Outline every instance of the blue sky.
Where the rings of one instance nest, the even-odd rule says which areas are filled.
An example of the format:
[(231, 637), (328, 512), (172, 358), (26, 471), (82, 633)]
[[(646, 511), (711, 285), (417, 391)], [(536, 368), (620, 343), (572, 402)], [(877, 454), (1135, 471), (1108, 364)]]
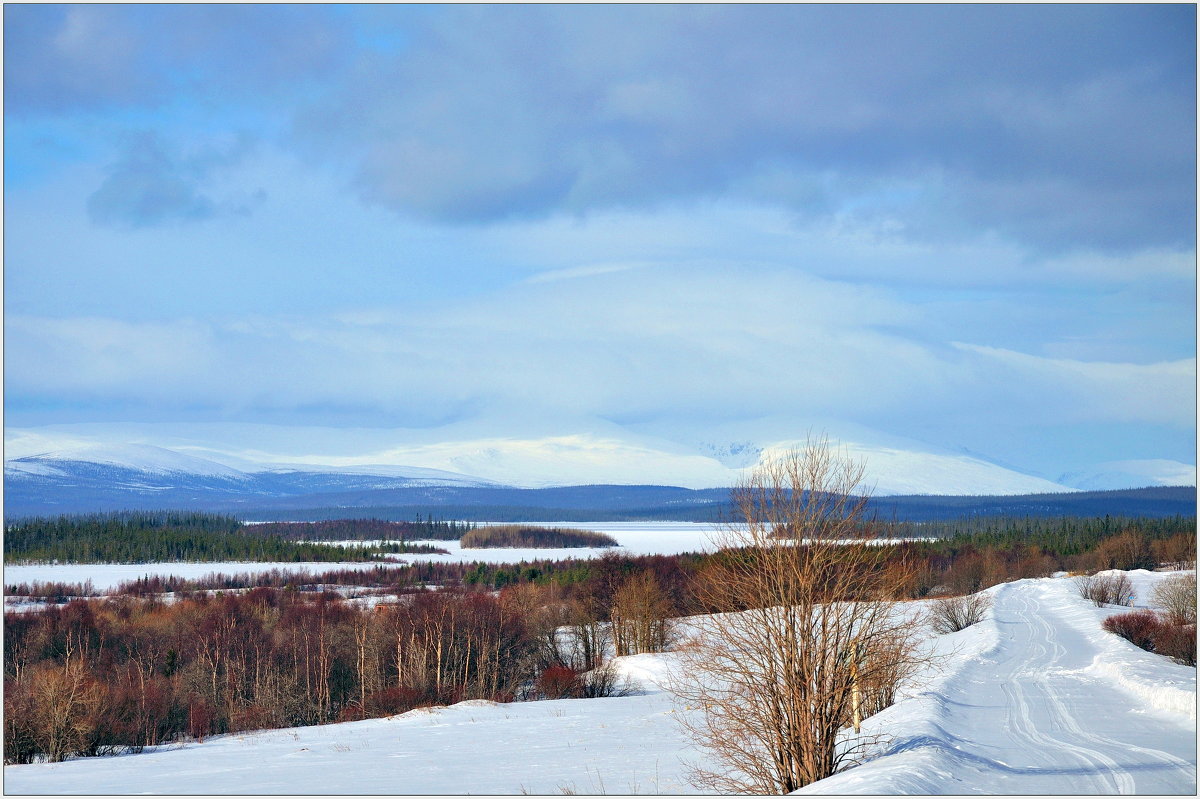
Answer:
[(5, 426), (83, 422), (237, 422), (324, 426), (427, 427), (485, 417), (504, 435), (505, 420), (524, 416), (703, 425), (766, 416), (839, 420), (975, 452), (1048, 473), (1126, 457), (1195, 461), (1195, 6), (942, 6), (67, 6), (5, 5)]

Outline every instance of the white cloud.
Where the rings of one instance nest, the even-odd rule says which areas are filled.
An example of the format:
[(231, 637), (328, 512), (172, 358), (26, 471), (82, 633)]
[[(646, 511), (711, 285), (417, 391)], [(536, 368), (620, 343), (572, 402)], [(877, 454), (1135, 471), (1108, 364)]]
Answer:
[(1196, 362), (1194, 358), (1146, 364), (1094, 361), (1042, 357), (1004, 349), (956, 342), (954, 346), (960, 350), (979, 356), (980, 364), (989, 371), (996, 392), (1031, 412), (1038, 412), (1047, 420), (1081, 421), (1138, 422), (1173, 425), (1186, 430), (1195, 425), (1196, 383)]
[(184, 402), (192, 389), (216, 377), (221, 366), (211, 329), (205, 324), (186, 320), (174, 322), (132, 322), (98, 317), (54, 318), (18, 316), (5, 319), (8, 342), (5, 375), (10, 391), (67, 396), (104, 396), (126, 399), (146, 396)]

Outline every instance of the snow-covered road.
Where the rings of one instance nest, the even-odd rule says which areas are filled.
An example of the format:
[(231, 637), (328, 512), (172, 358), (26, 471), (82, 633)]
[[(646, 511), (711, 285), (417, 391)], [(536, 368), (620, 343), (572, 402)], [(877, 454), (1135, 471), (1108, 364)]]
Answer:
[(1195, 671), (1141, 651), (1099, 629), (1100, 620), (1111, 612), (1090, 607), (1075, 594), (1070, 580), (1023, 580), (994, 588), (992, 620), (961, 634), (989, 646), (962, 660), (939, 685), (875, 717), (875, 729), (891, 737), (887, 755), (804, 789), (812, 793), (1195, 794), (1196, 785)]

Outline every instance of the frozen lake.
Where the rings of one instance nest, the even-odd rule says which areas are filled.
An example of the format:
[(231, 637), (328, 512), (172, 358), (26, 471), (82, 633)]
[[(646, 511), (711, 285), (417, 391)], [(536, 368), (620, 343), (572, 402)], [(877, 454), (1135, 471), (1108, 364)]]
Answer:
[[(524, 523), (530, 526), (557, 527), (589, 530), (608, 534), (618, 541), (619, 547), (601, 548), (529, 548), (461, 549), (457, 541), (423, 541), (447, 550), (449, 554), (408, 554), (393, 556), (405, 561), (515, 563), (524, 560), (582, 558), (600, 557), (606, 552), (635, 555), (658, 554), (674, 554), (716, 549), (711, 539), (722, 530), (718, 525), (689, 522), (609, 522), (587, 523), (574, 522), (542, 523)], [(189, 563), (172, 562), (133, 564), (61, 564), (5, 565), (3, 583), (61, 582), (80, 583), (90, 579), (98, 591), (110, 590), (119, 584), (146, 576), (175, 576), (192, 579), (215, 573), (258, 573), (274, 569), (303, 570), (319, 572), (337, 568), (366, 569), (375, 566), (375, 562), (313, 563), (248, 562), (219, 562)]]

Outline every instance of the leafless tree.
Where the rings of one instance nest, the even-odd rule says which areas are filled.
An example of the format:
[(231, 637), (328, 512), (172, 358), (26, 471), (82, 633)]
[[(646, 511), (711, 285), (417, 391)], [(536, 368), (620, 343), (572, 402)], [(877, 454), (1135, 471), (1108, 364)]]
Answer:
[(1163, 580), (1156, 585), (1153, 592), (1154, 603), (1164, 610), (1170, 622), (1175, 625), (1195, 625), (1197, 620), (1197, 583), (1195, 573), (1173, 577)]
[(707, 606), (729, 610), (705, 618), (696, 634), (681, 646), (681, 665), (672, 682), (679, 701), (700, 712), (679, 714), (688, 733), (720, 766), (720, 770), (695, 769), (696, 784), (723, 792), (786, 793), (835, 773), (860, 751), (865, 739), (838, 746), (839, 731), (894, 699), (895, 685), (912, 669), (918, 626), (891, 601), (911, 580), (886, 565), (887, 548), (877, 542), (879, 530), (866, 516), (866, 497), (859, 493), (864, 469), (821, 439), (759, 467), (734, 490), (733, 499), (745, 524), (730, 525), (720, 542), (722, 548), (700, 587)]
[(610, 614), (612, 635), (615, 651), (618, 656), (650, 652), (660, 652), (666, 648), (671, 637), (671, 607), (652, 571), (646, 571), (634, 575), (627, 579), (615, 593)]
[(1131, 606), (1136, 598), (1135, 590), (1132, 583), (1124, 573), (1111, 574), (1083, 575), (1075, 578), (1078, 592), (1082, 597), (1091, 601), (1099, 608), (1107, 604), (1126, 606)]
[(957, 632), (981, 621), (991, 605), (991, 601), (987, 594), (980, 593), (942, 599), (932, 602), (930, 612), (930, 623), (935, 632), (942, 634)]

